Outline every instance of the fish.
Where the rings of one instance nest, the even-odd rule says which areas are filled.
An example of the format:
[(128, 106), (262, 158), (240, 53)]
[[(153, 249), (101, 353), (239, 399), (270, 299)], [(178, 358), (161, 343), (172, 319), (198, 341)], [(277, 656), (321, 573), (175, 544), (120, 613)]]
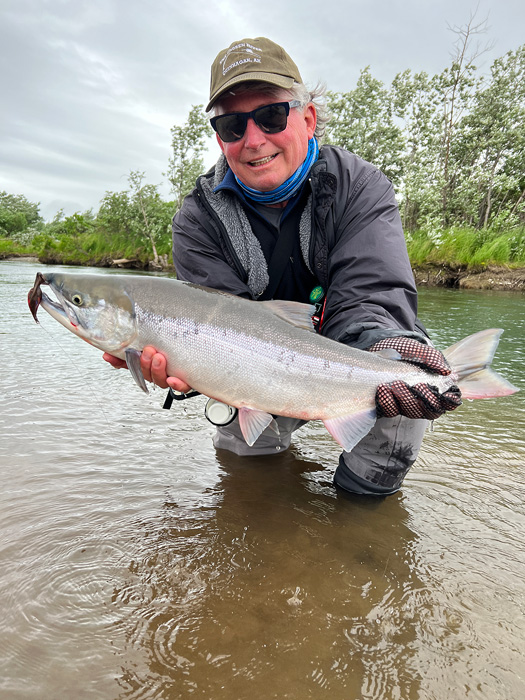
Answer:
[[(34, 285), (28, 295), (28, 304), (35, 321), (40, 307), (71, 332), (97, 348), (125, 360), (135, 381), (143, 391), (149, 392), (140, 367), (140, 356), (144, 346), (151, 345), (166, 356), (168, 376), (177, 376), (199, 393), (237, 408), (240, 427), (245, 440), (251, 447), (267, 427), (277, 430), (276, 415), (322, 421), (330, 434), (346, 451), (350, 451), (372, 428), (377, 418), (375, 397), (378, 385), (401, 380), (412, 386), (421, 382), (435, 386), (442, 392), (457, 384), (466, 400), (512, 395), (519, 389), (490, 368), (503, 329), (485, 329), (465, 338), (443, 352), (453, 371), (447, 376), (433, 374), (403, 360), (394, 350), (371, 352), (350, 347), (315, 332), (312, 321), (314, 308), (308, 304), (280, 300), (254, 301), (177, 279), (143, 275), (108, 275), (85, 273), (47, 272), (37, 273)], [(41, 289), (46, 285), (53, 291), (56, 302)]]

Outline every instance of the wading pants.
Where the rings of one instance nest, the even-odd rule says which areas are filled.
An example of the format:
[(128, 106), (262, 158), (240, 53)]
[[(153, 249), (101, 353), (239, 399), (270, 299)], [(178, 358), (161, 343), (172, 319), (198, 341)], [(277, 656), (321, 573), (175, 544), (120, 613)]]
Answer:
[[(347, 491), (359, 494), (385, 496), (396, 492), (400, 487), (408, 471), (418, 455), (428, 421), (411, 419), (398, 416), (394, 418), (382, 418), (377, 420), (372, 430), (351, 451), (342, 453), (334, 477), (334, 484)], [(289, 448), (293, 431), (304, 425), (306, 421), (278, 416), (279, 436), (272, 430), (268, 428), (264, 431), (252, 447), (249, 447), (242, 436), (237, 417), (229, 426), (219, 427), (213, 441), (214, 446), (219, 449), (225, 449), (241, 456), (251, 456), (276, 454)]]

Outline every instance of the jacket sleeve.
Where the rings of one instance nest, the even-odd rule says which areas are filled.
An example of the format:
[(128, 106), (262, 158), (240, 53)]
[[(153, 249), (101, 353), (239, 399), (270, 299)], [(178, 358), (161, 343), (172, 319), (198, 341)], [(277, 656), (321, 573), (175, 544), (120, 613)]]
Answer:
[(392, 185), (384, 173), (357, 158), (350, 167), (340, 171), (337, 182), (339, 206), (332, 211), (334, 238), (327, 255), (328, 284), (323, 334), (341, 342), (366, 349), (384, 337), (407, 335), (424, 340), (424, 336), (415, 329), (417, 310), (417, 293), (407, 251), (399, 212)]
[(247, 298), (252, 298), (249, 288), (236, 270), (234, 261), (227, 258), (227, 253), (220, 241), (220, 234), (210, 217), (197, 203), (196, 199), (198, 195), (194, 192), (186, 197), (181, 208), (174, 216), (172, 225), (173, 255), (173, 261), (178, 279), (209, 287)]

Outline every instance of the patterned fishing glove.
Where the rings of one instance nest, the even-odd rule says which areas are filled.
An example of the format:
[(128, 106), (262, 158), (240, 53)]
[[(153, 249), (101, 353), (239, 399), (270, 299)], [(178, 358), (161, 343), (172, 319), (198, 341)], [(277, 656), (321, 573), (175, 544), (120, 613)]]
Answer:
[[(421, 419), (434, 420), (447, 411), (453, 410), (462, 404), (461, 393), (458, 387), (454, 385), (441, 394), (436, 386), (422, 383), (411, 386), (400, 380), (378, 386), (376, 396), (376, 408), (378, 417), (392, 417), (400, 415), (415, 419)], [(376, 352), (387, 348), (396, 350), (401, 356), (402, 360), (415, 364), (426, 371), (445, 376), (450, 375), (451, 369), (442, 353), (433, 347), (422, 343), (414, 339), (401, 336), (392, 338), (386, 338), (374, 344), (368, 351)]]

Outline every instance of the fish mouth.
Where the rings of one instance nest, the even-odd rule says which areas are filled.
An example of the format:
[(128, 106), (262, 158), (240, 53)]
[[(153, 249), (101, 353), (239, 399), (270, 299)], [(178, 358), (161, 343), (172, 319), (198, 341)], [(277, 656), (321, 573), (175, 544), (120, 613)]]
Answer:
[[(30, 290), (28, 294), (28, 305), (35, 321), (39, 323), (37, 315), (40, 305), (56, 320), (66, 327), (70, 324), (75, 328), (79, 325), (77, 318), (73, 318), (57, 289), (53, 286), (52, 282), (49, 282), (42, 273), (38, 272), (36, 276), (34, 285)], [(57, 297), (58, 303), (42, 291), (41, 285), (50, 285)]]
[(37, 316), (38, 309), (41, 303), (42, 299), (44, 295), (41, 289), (41, 284), (48, 284), (43, 274), (39, 272), (36, 275), (34, 286), (30, 290), (28, 294), (28, 304), (31, 312), (35, 321), (39, 323)]

